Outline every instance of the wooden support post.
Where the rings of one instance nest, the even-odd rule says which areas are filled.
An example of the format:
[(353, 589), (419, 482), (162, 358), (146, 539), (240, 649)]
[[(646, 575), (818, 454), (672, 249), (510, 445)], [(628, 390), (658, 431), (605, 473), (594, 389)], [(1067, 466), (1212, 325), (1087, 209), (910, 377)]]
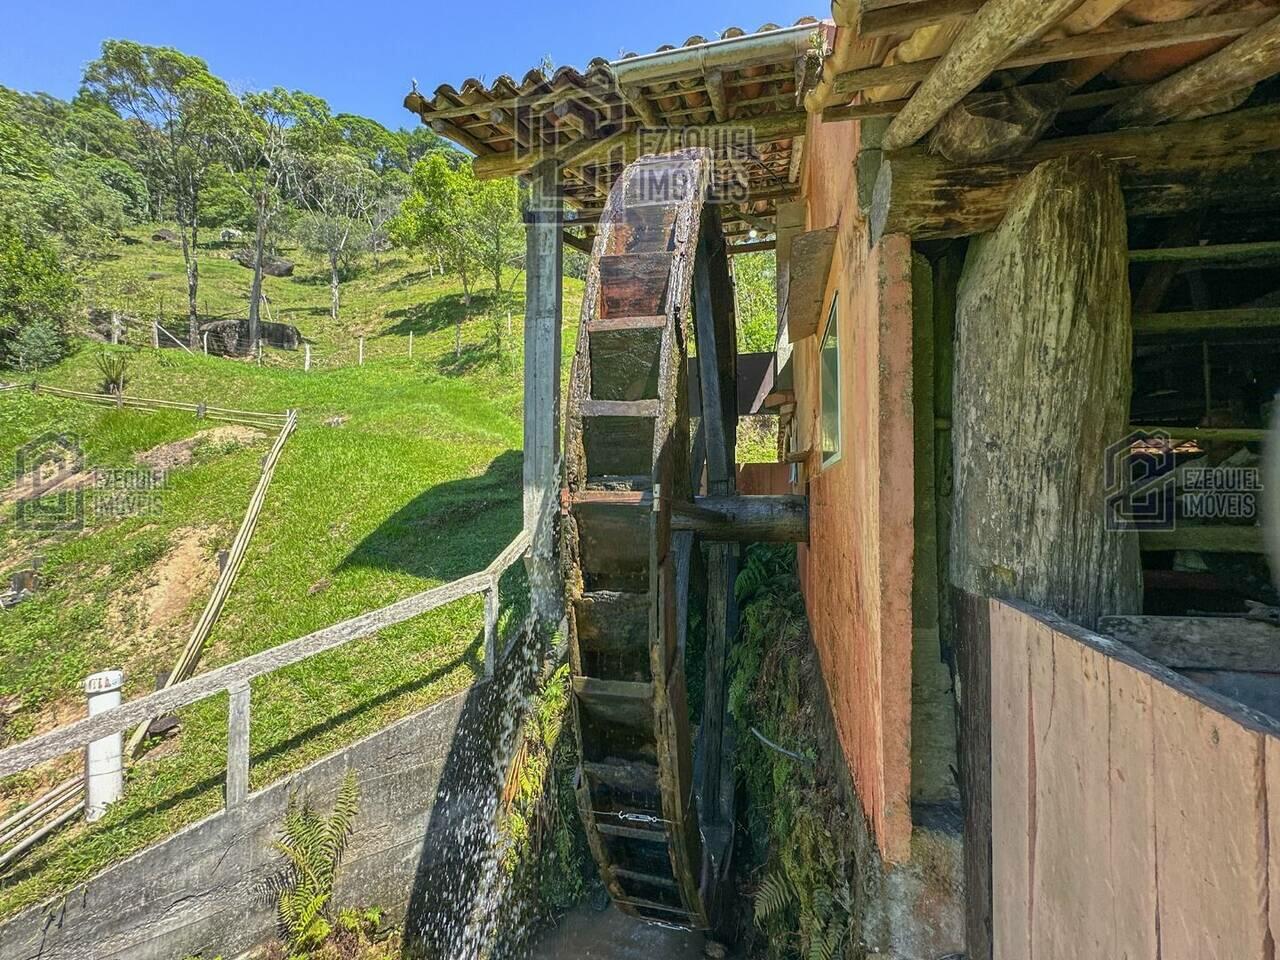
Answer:
[(563, 614), (563, 586), (558, 566), (554, 519), (559, 487), (561, 331), (562, 319), (562, 202), (559, 167), (552, 161), (544, 161), (531, 170), (529, 206), (526, 212), (526, 290), (524, 386), (524, 524), (532, 539), (528, 563), (533, 612), (543, 623), (558, 624)]
[(208, 350), (208, 342), (209, 332), (205, 331), (202, 337), (203, 353), (207, 356), (209, 351)]
[(159, 325), (158, 321), (153, 321), (151, 333), (152, 333), (152, 349), (159, 349), (160, 344), (159, 341)]
[[(1136, 536), (1105, 529), (1106, 448), (1128, 431), (1132, 337), (1127, 271), (1126, 212), (1116, 173), (1097, 157), (1067, 157), (1040, 165), (1015, 192), (1007, 217), (996, 232), (972, 240), (959, 293), (953, 439), (956, 474), (951, 571), (956, 585), (974, 595), (1024, 599), (1092, 629), (1099, 616), (1136, 611), (1141, 606), (1140, 570)], [(1079, 257), (1044, 256), (1044, 250), (1079, 250)]]
[(411, 360), (413, 358), (414, 346), (414, 333), (411, 329), (409, 333), (408, 350), (408, 355)]
[(312, 360), (311, 351), (311, 344), (307, 342), (304, 346), (304, 372), (310, 372)]
[[(736, 368), (737, 351), (733, 293), (724, 236), (718, 212), (712, 207), (705, 208), (694, 273), (694, 301), (702, 416), (700, 428), (705, 441), (708, 494), (731, 502), (736, 489), (736, 451), (737, 405)], [(738, 569), (737, 545), (723, 541), (709, 545), (706, 552), (708, 593), (706, 617), (705, 684), (701, 740), (704, 760), (701, 797), (705, 815), (716, 825), (730, 820), (733, 812), (721, 809), (723, 726), (727, 693), (727, 664), (729, 647), (737, 631), (738, 613), (732, 592)], [(720, 845), (708, 836), (708, 844), (714, 855)]]
[(242, 803), (247, 797), (249, 790), (250, 746), (250, 720), (251, 714), (250, 687), (247, 681), (237, 685), (230, 690), (226, 785), (226, 805), (229, 810)]
[(491, 678), (495, 675), (498, 658), (497, 641), (497, 632), (500, 604), (499, 583), (495, 577), (491, 584), (484, 594), (485, 623), (484, 628), (485, 676)]
[(358, 365), (363, 366), (364, 362), (364, 358), (365, 340), (364, 336), (360, 336), (358, 344)]

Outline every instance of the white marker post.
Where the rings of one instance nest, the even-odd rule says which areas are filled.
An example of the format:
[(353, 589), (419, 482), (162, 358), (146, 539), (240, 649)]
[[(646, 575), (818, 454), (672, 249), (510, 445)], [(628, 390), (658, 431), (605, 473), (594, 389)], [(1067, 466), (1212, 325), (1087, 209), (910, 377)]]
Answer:
[[(122, 733), (118, 732), (88, 745), (86, 752), (86, 821), (93, 822), (102, 818), (110, 805), (120, 799), (123, 793), (123, 766)], [(88, 712), (91, 717), (121, 705), (124, 673), (119, 670), (111, 670), (92, 675), (84, 681), (84, 688), (88, 698)]]
[(311, 368), (311, 347), (310, 343), (305, 343), (304, 348), (305, 352), (304, 357), (304, 372), (309, 372)]
[(414, 332), (410, 331), (409, 335), (409, 339), (408, 348), (409, 357), (411, 360), (413, 356), (414, 340)]
[(363, 336), (359, 337), (358, 356), (358, 365), (363, 367), (364, 361), (364, 353), (365, 341)]

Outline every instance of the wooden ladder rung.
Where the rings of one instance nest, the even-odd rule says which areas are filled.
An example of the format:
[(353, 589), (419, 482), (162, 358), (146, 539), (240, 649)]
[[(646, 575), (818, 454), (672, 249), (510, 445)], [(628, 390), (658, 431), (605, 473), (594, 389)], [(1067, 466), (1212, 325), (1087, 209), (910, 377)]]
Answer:
[(617, 701), (638, 702), (651, 700), (653, 695), (653, 684), (648, 682), (608, 680), (579, 676), (572, 679), (574, 692), (583, 700), (604, 701)]
[(583, 761), (582, 770), (591, 778), (610, 787), (637, 793), (655, 793), (659, 788), (660, 770), (655, 764), (635, 761), (594, 762)]
[(579, 491), (570, 495), (569, 501), (572, 506), (591, 505), (640, 506), (652, 503), (652, 490), (604, 490), (588, 489)]
[(604, 835), (665, 845), (668, 841), (668, 834), (663, 830), (653, 830), (627, 826), (601, 823), (597, 822), (596, 827), (599, 832)]
[(671, 889), (679, 889), (678, 885), (675, 880), (669, 877), (657, 876), (631, 870), (613, 865), (611, 870), (615, 878), (622, 880), (631, 880)]
[(597, 417), (616, 417), (657, 418), (659, 411), (659, 401), (655, 399), (630, 401), (602, 400), (589, 399), (582, 402), (581, 413), (584, 418)]
[(587, 321), (587, 331), (592, 334), (609, 332), (665, 328), (668, 322), (668, 317), (661, 315), (655, 316), (646, 316), (592, 319)]

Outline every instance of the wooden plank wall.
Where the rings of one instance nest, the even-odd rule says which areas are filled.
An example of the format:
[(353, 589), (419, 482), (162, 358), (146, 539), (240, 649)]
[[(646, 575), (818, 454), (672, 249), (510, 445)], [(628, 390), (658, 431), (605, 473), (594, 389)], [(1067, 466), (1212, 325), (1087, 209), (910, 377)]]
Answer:
[(1117, 643), (1045, 614), (992, 600), (990, 604), (993, 940), (995, 960), (1208, 960), (1273, 960), (1280, 902), (1280, 726), (1165, 669)]
[(910, 856), (912, 589), (914, 482), (912, 384), (912, 255), (909, 237), (891, 236), (870, 250), (852, 188), (849, 151), (856, 148), (856, 124), (810, 124), (806, 150), (811, 151), (805, 182), (809, 229), (838, 226), (837, 245), (825, 294), (821, 329), (794, 345), (798, 448), (820, 450), (819, 352), (832, 298), (839, 299), (842, 436), (842, 458), (824, 468), (816, 452), (803, 467), (798, 492), (808, 490), (811, 516), (810, 544), (799, 548), (801, 577), (810, 622), (842, 745), (861, 804), (886, 861), (901, 862)]

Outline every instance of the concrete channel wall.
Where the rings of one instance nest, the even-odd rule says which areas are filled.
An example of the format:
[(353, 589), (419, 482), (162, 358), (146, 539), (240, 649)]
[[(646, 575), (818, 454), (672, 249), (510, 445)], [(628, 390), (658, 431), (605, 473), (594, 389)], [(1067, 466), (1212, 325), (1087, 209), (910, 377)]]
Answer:
[(271, 845), (279, 834), (290, 795), (296, 792), (321, 812), (329, 810), (347, 770), (358, 772), (360, 803), (355, 833), (341, 869), (335, 901), (338, 906), (378, 906), (397, 920), (423, 885), (417, 879), (449, 852), (461, 820), (482, 806), (494, 785), (485, 777), (472, 776), (473, 764), (459, 760), (474, 711), (484, 713), (484, 683), (470, 691), (429, 707), (254, 794), (237, 808), (214, 815), (104, 872), (66, 896), (29, 909), (0, 926), (0, 960), (178, 960), (186, 956), (231, 957), (266, 941), (275, 933), (274, 907), (262, 897), (263, 881), (279, 870), (280, 860)]

